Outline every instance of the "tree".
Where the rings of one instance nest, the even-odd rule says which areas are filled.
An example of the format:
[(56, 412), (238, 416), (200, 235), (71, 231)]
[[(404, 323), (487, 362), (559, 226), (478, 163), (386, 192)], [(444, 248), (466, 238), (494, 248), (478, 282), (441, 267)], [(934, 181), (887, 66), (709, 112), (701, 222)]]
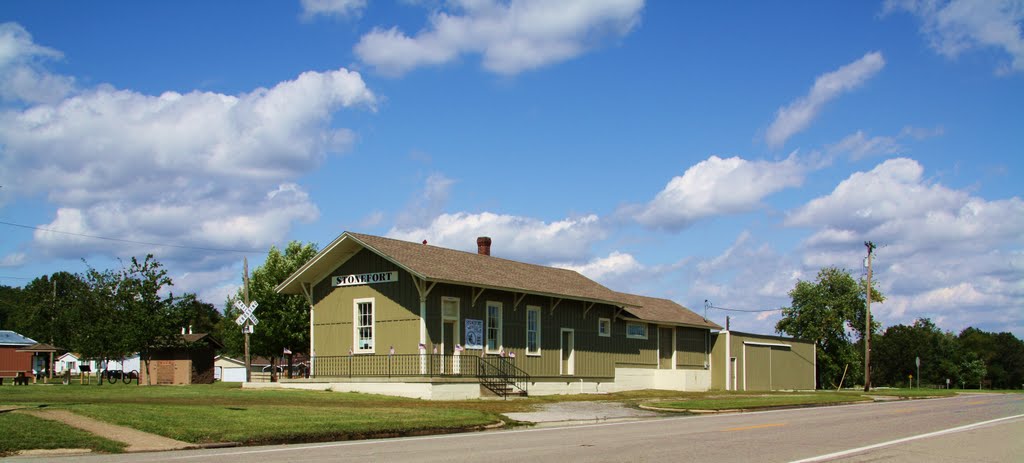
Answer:
[(980, 390), (982, 386), (982, 382), (987, 372), (985, 362), (979, 359), (973, 359), (975, 360), (966, 361), (962, 364), (960, 372), (960, 379), (962, 384), (967, 385), (972, 385), (977, 384)]
[(124, 333), (127, 352), (140, 352), (147, 378), (147, 382), (151, 382), (150, 364), (154, 350), (170, 345), (177, 345), (183, 341), (175, 335), (175, 325), (177, 321), (174, 311), (174, 294), (161, 294), (165, 287), (173, 286), (173, 282), (162, 265), (151, 255), (147, 255), (142, 263), (132, 256), (130, 265), (119, 273), (120, 279), (116, 294), (126, 325), (132, 328), (129, 333)]
[(176, 299), (173, 304), (172, 315), (174, 326), (187, 327), (197, 333), (209, 333), (214, 334), (223, 317), (213, 304), (207, 303), (199, 300), (195, 294), (188, 293), (183, 296)]
[(68, 347), (66, 338), (82, 320), (76, 315), (88, 291), (88, 286), (80, 275), (64, 272), (57, 272), (51, 275), (35, 278), (20, 291), (19, 299), (12, 308), (10, 316), (10, 325), (12, 329), (30, 338), (62, 347)]
[(987, 368), (986, 377), (991, 383), (993, 388), (1021, 388), (1024, 381), (1024, 342), (1007, 332), (997, 333), (991, 333), (972, 327), (968, 327), (961, 332), (958, 338), (961, 349), (983, 362)]
[[(273, 289), (318, 253), (315, 243), (303, 244), (297, 241), (291, 241), (285, 248), (283, 254), (276, 246), (270, 248), (265, 262), (254, 270), (250, 279), (250, 300), (259, 302), (255, 315), (260, 321), (250, 338), (250, 350), (252, 354), (270, 358), (272, 363), (272, 381), (276, 381), (276, 359), (280, 357), (285, 349), (295, 352), (308, 352), (309, 342), (309, 305), (303, 296), (279, 294)], [(225, 319), (231, 321), (239, 314), (233, 306), (235, 300), (229, 300), (225, 312)], [(240, 300), (243, 296), (243, 290), (239, 289), (236, 298)], [(229, 332), (239, 333), (237, 326)]]
[[(851, 339), (863, 339), (866, 302), (863, 296), (866, 283), (856, 281), (847, 271), (828, 266), (820, 271), (815, 282), (800, 280), (789, 294), (792, 300), (791, 307), (782, 307), (782, 318), (776, 325), (777, 332), (815, 342), (817, 351), (817, 388), (838, 387), (845, 370), (848, 383), (863, 377), (858, 368), (846, 368), (862, 363), (862, 349), (857, 350)], [(872, 287), (872, 300), (878, 302), (884, 301), (882, 294)], [(876, 332), (880, 325), (873, 321), (872, 332)]]
[(0, 329), (11, 329), (12, 327), (9, 320), (18, 309), (23, 297), (21, 288), (8, 286), (4, 285), (0, 285)]
[(919, 382), (929, 385), (944, 385), (946, 379), (957, 378), (962, 360), (956, 337), (951, 333), (941, 331), (929, 318), (915, 320), (912, 326), (896, 325), (888, 328), (875, 341), (872, 349), (874, 370), (873, 381), (882, 384), (893, 386), (901, 384), (909, 374), (918, 375), (915, 359), (920, 357), (921, 363)]

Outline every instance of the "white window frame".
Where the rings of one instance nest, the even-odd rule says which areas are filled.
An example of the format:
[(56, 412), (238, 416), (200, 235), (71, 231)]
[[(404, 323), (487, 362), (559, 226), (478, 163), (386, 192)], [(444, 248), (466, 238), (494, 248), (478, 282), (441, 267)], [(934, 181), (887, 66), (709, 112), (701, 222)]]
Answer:
[[(458, 297), (454, 297), (442, 296), (442, 320), (450, 320), (459, 321), (460, 317), (460, 300)], [(444, 313), (444, 304), (450, 302), (454, 302), (455, 312), (454, 316), (450, 315)]]
[[(626, 329), (626, 337), (632, 339), (648, 339), (649, 332), (649, 328), (647, 323), (637, 322), (627, 322)], [(633, 326), (642, 326), (644, 335), (639, 335), (631, 334), (630, 328)]]
[[(353, 300), (353, 353), (360, 354), (371, 354), (375, 353), (377, 331), (375, 326), (376, 316), (376, 309), (375, 298), (358, 298)], [(371, 332), (370, 341), (371, 347), (367, 349), (360, 348), (359, 328), (367, 325), (361, 325), (359, 310), (360, 303), (370, 303), (370, 324)]]
[[(496, 301), (487, 301), (485, 305), (485, 332), (484, 345), (485, 353), (492, 354), (498, 354), (502, 352), (503, 346), (502, 337), (503, 339), (503, 303)], [(491, 307), (497, 308), (497, 326), (495, 327), (496, 336), (494, 349), (490, 348), (491, 332), (492, 327), (491, 322), (490, 311)]]
[[(541, 343), (542, 315), (541, 307), (528, 305), (526, 311), (526, 341), (525, 346), (527, 355), (534, 356), (540, 356), (542, 352)], [(536, 313), (536, 350), (531, 351), (529, 339), (531, 330), (530, 329), (529, 317), (531, 313)]]
[[(611, 337), (611, 319), (607, 318), (598, 318), (598, 335), (602, 337)], [(607, 330), (604, 332), (602, 332), (602, 326), (606, 326)]]

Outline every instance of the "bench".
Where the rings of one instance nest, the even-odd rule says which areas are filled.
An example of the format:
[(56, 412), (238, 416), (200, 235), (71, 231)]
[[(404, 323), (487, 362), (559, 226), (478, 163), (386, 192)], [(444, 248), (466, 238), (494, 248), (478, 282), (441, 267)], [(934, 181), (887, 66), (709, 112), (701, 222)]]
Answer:
[(15, 385), (28, 385), (31, 377), (31, 372), (21, 371), (4, 370), (0, 370), (0, 385), (3, 385), (4, 378), (9, 378), (13, 379)]

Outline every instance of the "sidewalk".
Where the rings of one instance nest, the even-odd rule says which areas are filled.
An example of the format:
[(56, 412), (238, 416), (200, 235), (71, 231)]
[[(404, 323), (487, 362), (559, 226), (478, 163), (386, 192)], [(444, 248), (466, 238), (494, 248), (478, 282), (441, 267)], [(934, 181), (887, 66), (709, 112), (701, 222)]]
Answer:
[(101, 437), (127, 444), (125, 452), (141, 452), (175, 450), (196, 448), (196, 445), (144, 432), (134, 429), (104, 422), (73, 413), (66, 410), (32, 410), (22, 409), (16, 413), (25, 413), (40, 418), (62, 422), (66, 424), (86, 431)]

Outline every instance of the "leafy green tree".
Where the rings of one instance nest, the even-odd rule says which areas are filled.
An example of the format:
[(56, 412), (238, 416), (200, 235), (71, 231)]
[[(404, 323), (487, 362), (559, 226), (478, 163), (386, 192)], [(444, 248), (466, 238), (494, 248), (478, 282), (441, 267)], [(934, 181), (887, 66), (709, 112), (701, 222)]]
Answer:
[(176, 326), (191, 328), (192, 332), (197, 333), (205, 333), (212, 334), (216, 337), (217, 328), (220, 322), (223, 317), (213, 304), (207, 303), (199, 300), (195, 294), (189, 293), (174, 300), (172, 311), (174, 320), (171, 322)]
[(16, 331), (40, 342), (45, 342), (67, 348), (66, 338), (82, 321), (77, 315), (80, 306), (88, 292), (88, 286), (80, 275), (64, 272), (57, 272), (49, 276), (42, 276), (33, 280), (21, 290), (19, 299), (13, 307), (10, 316), (10, 326)]
[[(815, 282), (800, 280), (789, 293), (792, 301), (791, 307), (782, 307), (782, 318), (776, 325), (777, 332), (815, 342), (817, 351), (817, 388), (838, 387), (846, 370), (846, 385), (862, 377), (862, 349), (858, 350), (852, 339), (862, 339), (865, 326), (864, 314), (866, 305), (864, 294), (865, 283), (856, 281), (847, 271), (832, 267), (828, 267), (819, 271)], [(884, 302), (882, 294), (872, 287), (872, 302)], [(878, 331), (879, 324), (873, 321), (872, 332)]]
[(918, 375), (915, 359), (921, 358), (920, 380), (922, 385), (945, 385), (945, 380), (957, 378), (962, 360), (957, 338), (951, 333), (942, 331), (928, 318), (917, 319), (912, 325), (896, 325), (888, 328), (873, 341), (872, 356), (874, 371), (872, 380), (878, 384), (895, 386), (903, 383), (909, 374)]
[(1012, 389), (1021, 388), (1024, 381), (1024, 342), (1007, 332), (997, 333), (991, 333), (972, 327), (968, 327), (961, 332), (958, 338), (961, 349), (972, 354), (986, 366), (986, 377), (991, 383), (992, 387)]
[[(303, 244), (297, 241), (291, 241), (282, 252), (276, 247), (271, 247), (263, 264), (254, 270), (250, 279), (250, 301), (257, 301), (258, 307), (255, 313), (260, 322), (250, 337), (250, 354), (271, 358), (272, 367), (276, 367), (276, 361), (286, 348), (295, 353), (308, 352), (309, 344), (309, 305), (303, 296), (279, 294), (273, 289), (303, 265), (317, 253), (317, 246), (313, 243)], [(241, 334), (237, 326), (233, 329), (226, 327), (228, 320), (232, 323), (238, 312), (234, 307), (234, 300), (229, 300), (225, 312), (225, 331)], [(235, 299), (242, 299), (244, 291), (240, 288)], [(276, 368), (272, 368), (272, 380), (276, 381)]]
[(129, 266), (119, 273), (120, 280), (116, 295), (126, 325), (131, 327), (124, 340), (128, 352), (140, 352), (143, 367), (147, 373), (147, 382), (151, 381), (150, 367), (153, 351), (161, 347), (179, 344), (182, 340), (175, 335), (175, 326), (179, 319), (175, 317), (173, 293), (163, 294), (165, 288), (174, 285), (163, 266), (150, 254), (140, 262), (133, 256)]
[(977, 359), (966, 361), (961, 365), (960, 378), (963, 385), (972, 385), (977, 384), (979, 389), (981, 389), (983, 379), (987, 373), (987, 369), (984, 361)]
[(23, 300), (22, 288), (0, 285), (0, 329), (10, 330), (12, 327), (9, 321), (12, 316), (18, 309)]

